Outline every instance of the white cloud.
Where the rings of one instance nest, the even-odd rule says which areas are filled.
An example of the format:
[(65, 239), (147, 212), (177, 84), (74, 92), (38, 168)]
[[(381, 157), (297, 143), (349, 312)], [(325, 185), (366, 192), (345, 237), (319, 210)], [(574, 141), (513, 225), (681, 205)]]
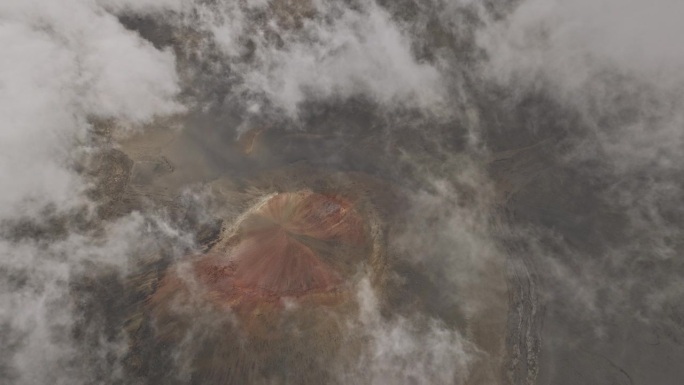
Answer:
[[(573, 150), (560, 161), (578, 175), (578, 191), (596, 201), (596, 215), (556, 212), (554, 220), (576, 215), (592, 229), (601, 229), (613, 214), (622, 220), (612, 230), (619, 243), (596, 237), (607, 246), (599, 255), (582, 255), (563, 238), (573, 238), (572, 231), (552, 228), (539, 228), (523, 237), (536, 247), (538, 269), (551, 277), (553, 301), (566, 303), (577, 317), (604, 316), (613, 312), (638, 313), (644, 305), (634, 294), (644, 284), (661, 300), (681, 301), (681, 291), (672, 289), (677, 285), (672, 265), (681, 254), (682, 222), (681, 201), (684, 191), (680, 178), (684, 155), (684, 47), (679, 40), (684, 31), (679, 15), (684, 14), (684, 3), (674, 0), (641, 1), (637, 0), (560, 1), (556, 0), (524, 0), (514, 11), (498, 21), (491, 21), (479, 34), (479, 44), (488, 52), (489, 60), (484, 66), (484, 73), (515, 96), (540, 95), (553, 98), (560, 111), (580, 117), (563, 144), (573, 144)], [(648, 314), (649, 321), (659, 322), (666, 317), (655, 312)], [(600, 298), (610, 298), (610, 304), (598, 306)], [(647, 262), (651, 265), (643, 271), (635, 266)], [(552, 238), (554, 246), (542, 248), (541, 243), (549, 243)]]
[(173, 55), (168, 52), (160, 52), (131, 32), (124, 29), (115, 18), (90, 1), (70, 0), (61, 2), (23, 1), (7, 0), (0, 5), (0, 41), (4, 49), (0, 63), (0, 122), (2, 126), (0, 148), (0, 217), (29, 210), (26, 201), (34, 208), (51, 201), (62, 207), (72, 204), (80, 189), (78, 178), (68, 170), (67, 164), (76, 149), (76, 142), (83, 139), (88, 127), (88, 117), (115, 118), (134, 123), (142, 123), (158, 115), (179, 111), (180, 106), (174, 99), (178, 89)]
[(389, 320), (383, 318), (380, 313), (378, 301), (368, 280), (360, 281), (357, 295), (360, 306), (359, 324), (350, 325), (350, 332), (358, 336), (369, 343), (357, 359), (356, 366), (352, 371), (341, 369), (339, 374), (341, 381), (347, 383), (378, 384), (463, 384), (469, 376), (469, 366), (474, 347), (461, 336), (458, 331), (449, 328), (433, 320), (408, 319), (400, 316)]
[[(299, 104), (308, 99), (339, 97), (343, 98), (363, 94), (386, 106), (407, 106), (440, 113), (444, 112), (446, 92), (439, 70), (431, 64), (418, 62), (411, 50), (410, 38), (386, 11), (373, 2), (365, 4), (356, 9), (330, 1), (314, 2), (312, 18), (302, 18), (301, 28), (291, 26), (281, 27), (273, 20), (258, 29), (245, 20), (244, 9), (231, 2), (224, 3), (217, 9), (200, 8), (203, 22), (228, 56), (240, 55), (245, 52), (244, 42), (250, 39), (255, 43), (254, 62), (235, 64), (234, 69), (244, 80), (243, 87), (249, 92), (266, 95), (267, 99), (292, 116), (296, 116)], [(278, 33), (283, 45), (274, 44), (272, 31)]]
[[(42, 1), (34, 0), (7, 0), (0, 3), (0, 170), (0, 223), (4, 232), (11, 221), (25, 216), (37, 221), (46, 219), (40, 214), (47, 205), (57, 208), (57, 215), (88, 202), (83, 193), (85, 183), (71, 166), (87, 148), (90, 118), (113, 118), (123, 123), (138, 125), (149, 121), (156, 116), (179, 112), (182, 108), (176, 99), (179, 88), (175, 67), (175, 59), (171, 53), (158, 51), (134, 33), (125, 29), (116, 18), (96, 2), (88, 0)], [(124, 269), (128, 252), (145, 243), (140, 238), (143, 227), (141, 218), (132, 216), (106, 227), (102, 236), (79, 235), (67, 232), (64, 238), (35, 241), (0, 239), (0, 284), (4, 287), (0, 297), (0, 324), (20, 341), (16, 351), (7, 350), (1, 360), (10, 360), (17, 384), (55, 383), (60, 384), (90, 383), (84, 363), (73, 362), (78, 355), (70, 341), (71, 329), (74, 321), (69, 293), (69, 277), (84, 260)]]
[(94, 0), (100, 5), (116, 12), (130, 12), (138, 14), (172, 11), (181, 11), (191, 3), (184, 0)]
[(492, 56), (493, 67), (497, 75), (507, 75), (520, 70), (534, 70), (562, 82), (571, 87), (581, 86), (593, 72), (600, 70), (602, 66), (615, 66), (622, 70), (649, 78), (663, 85), (670, 85), (684, 81), (684, 50), (679, 43), (678, 37), (684, 30), (678, 16), (684, 11), (684, 4), (674, 0), (659, 0), (646, 3), (638, 0), (611, 0), (562, 2), (557, 0), (526, 0), (516, 10), (502, 21), (494, 24), (479, 37)]
[[(118, 354), (125, 345), (124, 340), (100, 341), (99, 350), (80, 348), (74, 345), (71, 340), (75, 319), (75, 309), (77, 303), (70, 292), (71, 276), (84, 272), (86, 268), (106, 266), (126, 272), (131, 253), (143, 252), (150, 243), (145, 241), (145, 223), (139, 215), (134, 215), (111, 224), (104, 228), (105, 237), (97, 238), (76, 234), (72, 234), (64, 239), (43, 244), (38, 242), (28, 241), (15, 242), (0, 240), (0, 250), (2, 274), (0, 286), (4, 288), (0, 294), (0, 322), (21, 340), (20, 350), (5, 352), (12, 355), (8, 363), (16, 373), (16, 384), (33, 384), (42, 383), (69, 384), (88, 383), (91, 370), (83, 358), (90, 354)], [(117, 375), (110, 373), (112, 379)]]
[(546, 89), (562, 103), (579, 111), (588, 125), (594, 127), (599, 142), (611, 157), (615, 167), (632, 169), (647, 164), (669, 167), (680, 160), (684, 147), (683, 117), (681, 111), (684, 104), (684, 48), (678, 40), (684, 32), (684, 26), (677, 17), (684, 12), (684, 3), (672, 0), (645, 2), (637, 0), (612, 0), (563, 2), (555, 0), (527, 0), (501, 21), (492, 22), (479, 35), (479, 44), (487, 50), (490, 59), (485, 72), (499, 82), (516, 87)]

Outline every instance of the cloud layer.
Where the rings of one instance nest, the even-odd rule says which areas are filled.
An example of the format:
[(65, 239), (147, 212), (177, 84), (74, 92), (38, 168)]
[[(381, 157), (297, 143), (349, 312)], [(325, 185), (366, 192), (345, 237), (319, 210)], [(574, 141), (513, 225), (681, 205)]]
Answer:
[[(6, 345), (0, 358), (1, 377), (16, 384), (55, 383), (59, 384), (92, 383), (88, 361), (78, 357), (101, 354), (113, 354), (124, 346), (115, 341), (101, 351), (81, 351), (70, 337), (74, 326), (73, 305), (69, 293), (71, 275), (77, 274), (84, 262), (124, 269), (130, 251), (144, 226), (140, 216), (131, 216), (106, 226), (101, 236), (71, 230), (71, 213), (87, 210), (89, 201), (84, 194), (88, 184), (76, 171), (85, 154), (94, 149), (91, 139), (92, 121), (99, 119), (116, 119), (122, 126), (142, 124), (155, 117), (181, 111), (181, 105), (175, 100), (179, 89), (173, 53), (156, 50), (152, 45), (126, 29), (103, 6), (140, 8), (141, 4), (134, 2), (108, 3), (74, 0), (57, 3), (41, 1), (9, 1), (0, 4), (0, 42), (3, 46), (0, 67), (0, 190), (0, 288), (0, 323)], [(32, 237), (30, 228), (47, 227), (47, 236)], [(16, 232), (18, 223), (26, 223), (23, 231)]]

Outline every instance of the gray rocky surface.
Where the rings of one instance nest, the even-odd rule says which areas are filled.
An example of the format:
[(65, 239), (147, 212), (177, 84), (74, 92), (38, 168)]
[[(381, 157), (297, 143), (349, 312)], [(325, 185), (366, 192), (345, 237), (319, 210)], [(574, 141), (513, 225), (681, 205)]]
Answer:
[[(478, 32), (507, 21), (525, 1), (487, 1), (482, 5), (410, 0), (365, 4), (347, 0), (322, 10), (305, 0), (272, 1), (250, 8), (245, 2), (197, 1), (188, 13), (143, 13), (124, 8), (117, 11), (117, 23), (153, 46), (173, 53), (181, 87), (179, 99), (188, 109), (134, 128), (119, 127), (116, 119), (92, 120), (85, 154), (69, 166), (86, 181), (87, 203), (65, 211), (48, 206), (35, 215), (0, 222), (0, 235), (17, 248), (30, 244), (41, 250), (58, 244), (55, 260), (68, 260), (66, 244), (100, 245), (117, 222), (133, 217), (141, 223), (136, 243), (119, 261), (81, 257), (59, 280), (69, 294), (49, 306), (66, 308), (74, 321), (70, 327), (50, 326), (49, 341), (76, 351), (62, 365), (72, 372), (84, 371), (85, 383), (148, 384), (216, 384), (429, 383), (527, 385), (679, 384), (684, 376), (684, 311), (680, 278), (684, 271), (684, 175), (679, 157), (658, 146), (652, 159), (635, 154), (663, 137), (641, 139), (624, 156), (611, 153), (624, 137), (619, 130), (643, 124), (657, 132), (658, 110), (677, 110), (642, 80), (604, 67), (585, 102), (558, 92), (554, 79), (521, 75), (503, 83), (490, 77), (486, 69), (495, 54), (485, 46)], [(382, 262), (369, 268), (383, 278), (371, 285), (376, 295), (339, 308), (339, 317), (296, 306), (281, 318), (268, 319), (276, 337), (244, 333), (230, 312), (218, 313), (198, 306), (159, 321), (150, 303), (165, 277), (191, 257), (206, 253), (231, 236), (242, 216), (270, 194), (303, 190), (356, 197), (365, 219), (371, 218), (374, 244)], [(294, 114), (278, 103), (277, 86), (258, 88), (281, 59), (309, 43), (320, 68), (326, 68), (326, 59), (374, 38), (366, 35), (359, 42), (346, 35), (335, 50), (322, 49), (341, 14), (362, 26), (366, 13), (395, 23), (412, 59), (439, 72), (440, 85), (445, 93), (443, 102), (423, 106), (421, 93), (385, 98), (362, 87), (395, 68), (387, 61), (370, 78), (363, 67), (334, 92), (305, 82)], [(43, 279), (27, 267), (0, 264), (0, 291), (29, 293)], [(8, 352), (0, 352), (0, 376), (10, 383), (19, 378), (13, 356), (29, 339), (0, 322), (0, 337)], [(238, 16), (230, 49), (228, 53), (212, 28)], [(364, 319), (362, 300), (378, 303)], [(334, 83), (320, 71), (308, 75)], [(294, 68), (287, 76), (302, 76)]]

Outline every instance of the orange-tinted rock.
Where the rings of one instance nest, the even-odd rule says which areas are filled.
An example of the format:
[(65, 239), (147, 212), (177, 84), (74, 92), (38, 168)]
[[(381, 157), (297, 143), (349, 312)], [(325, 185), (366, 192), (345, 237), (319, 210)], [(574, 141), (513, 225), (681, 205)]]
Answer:
[[(307, 190), (291, 193), (279, 193), (249, 210), (226, 237), (206, 254), (194, 257), (191, 263), (191, 281), (198, 283), (199, 297), (213, 304), (219, 309), (231, 309), (241, 316), (249, 316), (252, 312), (275, 311), (284, 307), (286, 301), (319, 305), (335, 304), (343, 299), (351, 266), (364, 258), (364, 246), (366, 242), (364, 223), (351, 202), (343, 198), (319, 194)], [(179, 278), (176, 272), (170, 272), (162, 281), (157, 291), (151, 299), (152, 305), (162, 305), (176, 295), (189, 291), (188, 278)]]

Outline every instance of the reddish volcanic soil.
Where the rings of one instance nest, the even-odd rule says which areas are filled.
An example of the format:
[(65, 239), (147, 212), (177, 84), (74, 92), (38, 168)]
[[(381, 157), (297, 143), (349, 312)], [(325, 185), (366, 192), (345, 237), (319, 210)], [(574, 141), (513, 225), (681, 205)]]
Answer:
[[(338, 303), (346, 290), (346, 278), (355, 264), (364, 257), (363, 252), (366, 239), (363, 221), (349, 200), (340, 197), (324, 195), (305, 190), (277, 194), (249, 210), (223, 240), (205, 254), (193, 258), (191, 264), (192, 280), (199, 283), (200, 296), (221, 309), (231, 309), (241, 316), (248, 316), (253, 313), (283, 308), (287, 302), (327, 305)], [(187, 277), (180, 278), (174, 270), (170, 270), (151, 299), (153, 306), (162, 305), (176, 295), (190, 288)]]

